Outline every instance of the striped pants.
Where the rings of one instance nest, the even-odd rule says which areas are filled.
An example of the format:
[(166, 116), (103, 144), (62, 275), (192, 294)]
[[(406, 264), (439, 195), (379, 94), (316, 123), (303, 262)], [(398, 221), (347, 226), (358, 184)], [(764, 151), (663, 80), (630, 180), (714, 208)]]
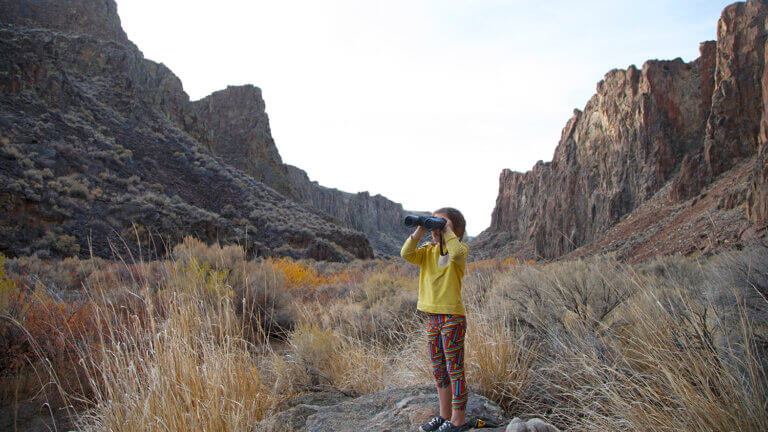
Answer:
[(452, 408), (458, 410), (465, 410), (468, 397), (468, 391), (465, 379), (464, 368), (464, 338), (466, 330), (466, 320), (464, 316), (456, 315), (435, 314), (429, 313), (427, 318), (429, 319), (427, 332), (429, 352), (432, 362), (434, 376), (441, 389), (452, 385)]

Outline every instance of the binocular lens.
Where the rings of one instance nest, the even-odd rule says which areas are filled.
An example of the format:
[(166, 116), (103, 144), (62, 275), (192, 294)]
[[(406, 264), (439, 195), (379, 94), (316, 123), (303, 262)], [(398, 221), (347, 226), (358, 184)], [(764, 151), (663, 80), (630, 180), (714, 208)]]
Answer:
[(423, 216), (414, 216), (410, 215), (412, 216), (406, 216), (404, 223), (407, 227), (413, 227), (423, 225), (423, 219), (427, 218)]

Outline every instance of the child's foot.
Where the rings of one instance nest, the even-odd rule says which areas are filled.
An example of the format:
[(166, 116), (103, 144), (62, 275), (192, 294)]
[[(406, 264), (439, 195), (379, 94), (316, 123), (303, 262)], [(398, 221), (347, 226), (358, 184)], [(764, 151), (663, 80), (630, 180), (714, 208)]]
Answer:
[(461, 432), (469, 430), (471, 426), (468, 422), (460, 426), (455, 426), (449, 421), (445, 421), (437, 430), (436, 432)]
[(440, 416), (436, 416), (426, 423), (420, 426), (419, 431), (422, 432), (433, 432), (439, 430), (437, 429), (447, 421)]

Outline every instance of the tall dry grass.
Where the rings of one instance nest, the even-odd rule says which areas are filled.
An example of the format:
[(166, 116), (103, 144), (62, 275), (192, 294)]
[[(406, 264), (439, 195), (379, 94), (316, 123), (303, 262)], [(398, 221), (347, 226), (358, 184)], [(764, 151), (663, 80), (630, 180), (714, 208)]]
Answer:
[[(432, 378), (426, 347), (424, 316), (416, 311), (416, 268), (400, 261), (355, 263), (345, 266), (286, 260), (248, 261), (238, 248), (210, 246), (189, 239), (175, 249), (173, 260), (144, 263), (102, 263), (77, 273), (90, 295), (99, 342), (78, 346), (79, 361), (86, 366), (86, 392), (62, 387), (66, 397), (80, 401), (80, 427), (90, 430), (233, 430), (250, 429), (301, 393), (333, 390), (351, 397), (388, 388), (421, 383), (431, 386)], [(703, 259), (673, 257), (634, 267), (605, 256), (550, 264), (487, 261), (470, 269), (465, 279), (463, 296), (468, 316), (466, 369), (469, 388), (499, 403), (510, 416), (541, 416), (568, 430), (653, 430), (738, 431), (768, 430), (768, 389), (766, 377), (768, 341), (768, 251), (764, 246)], [(298, 276), (292, 283), (286, 272)]]
[(97, 349), (82, 353), (83, 360), (89, 362), (89, 381), (92, 386), (91, 401), (93, 405), (81, 419), (81, 427), (90, 430), (244, 430), (259, 420), (281, 399), (262, 379), (256, 349), (244, 327), (251, 322), (238, 312), (236, 289), (228, 284), (225, 273), (214, 271), (191, 260), (169, 264), (167, 280), (158, 291), (143, 285), (132, 293), (140, 305), (127, 312), (99, 287), (95, 287), (104, 337)]

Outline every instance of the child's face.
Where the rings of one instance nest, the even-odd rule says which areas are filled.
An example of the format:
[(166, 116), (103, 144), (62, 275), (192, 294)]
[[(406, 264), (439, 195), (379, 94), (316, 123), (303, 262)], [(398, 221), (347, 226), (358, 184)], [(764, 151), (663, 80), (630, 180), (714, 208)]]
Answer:
[[(439, 243), (440, 241), (440, 231), (436, 230), (431, 230), (433, 231), (430, 231), (432, 238), (435, 243)], [(433, 213), (432, 216), (440, 218), (448, 219), (448, 217), (446, 213)]]

